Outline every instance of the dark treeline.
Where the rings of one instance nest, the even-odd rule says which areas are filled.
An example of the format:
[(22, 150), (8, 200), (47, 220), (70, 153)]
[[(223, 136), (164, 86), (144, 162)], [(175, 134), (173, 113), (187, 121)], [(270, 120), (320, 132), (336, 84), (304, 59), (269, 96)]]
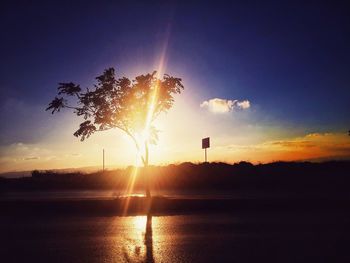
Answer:
[(32, 177), (14, 178), (0, 178), (0, 191), (20, 191), (24, 190), (35, 191), (60, 190), (123, 190), (129, 188), (132, 181), (134, 181), (134, 189), (142, 190), (144, 185), (144, 173), (150, 173), (152, 182), (151, 183), (153, 189), (163, 190), (214, 191), (243, 192), (289, 193), (313, 193), (349, 195), (350, 177), (350, 161), (331, 161), (321, 163), (299, 162), (278, 162), (254, 165), (247, 162), (241, 162), (233, 165), (224, 163), (204, 163), (200, 164), (184, 163), (177, 165), (159, 166), (152, 166), (146, 171), (140, 168), (134, 178), (134, 168), (130, 167), (126, 169), (92, 173), (61, 173), (49, 171), (32, 171)]

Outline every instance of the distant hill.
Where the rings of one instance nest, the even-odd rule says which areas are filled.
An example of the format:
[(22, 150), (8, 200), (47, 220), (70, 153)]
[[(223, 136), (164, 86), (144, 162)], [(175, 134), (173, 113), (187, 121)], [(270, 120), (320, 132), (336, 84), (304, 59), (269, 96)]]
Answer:
[[(92, 173), (97, 172), (101, 170), (101, 167), (99, 166), (87, 166), (89, 167), (69, 168), (58, 169), (40, 170), (41, 172), (50, 171), (55, 172), (60, 174), (69, 173), (79, 172), (88, 173)], [(7, 178), (13, 178), (30, 177), (32, 172), (32, 170), (30, 171), (17, 171), (0, 173), (0, 177)], [(115, 169), (115, 167), (111, 166), (113, 167), (108, 167), (108, 169)]]
[(0, 177), (7, 178), (15, 178), (26, 177), (31, 176), (31, 171), (17, 171), (15, 172), (10, 172), (0, 173)]
[(60, 171), (35, 171), (32, 177), (14, 178), (0, 178), (0, 191), (39, 191), (62, 190), (123, 190), (131, 188), (143, 191), (145, 183), (145, 172), (150, 174), (152, 189), (183, 191), (224, 191), (234, 193), (284, 193), (311, 195), (315, 194), (330, 195), (350, 195), (350, 161), (330, 161), (321, 163), (301, 162), (278, 162), (254, 165), (248, 162), (241, 162), (236, 164), (218, 163), (203, 163), (199, 164), (187, 163), (164, 166), (151, 166), (146, 170), (139, 168), (136, 176), (134, 166), (123, 169), (85, 173), (74, 171), (66, 172)]

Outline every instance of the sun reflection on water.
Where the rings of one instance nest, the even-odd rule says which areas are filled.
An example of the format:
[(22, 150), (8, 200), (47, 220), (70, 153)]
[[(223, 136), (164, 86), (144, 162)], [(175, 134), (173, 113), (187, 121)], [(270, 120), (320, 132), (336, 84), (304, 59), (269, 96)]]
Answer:
[(133, 218), (132, 223), (134, 225), (134, 229), (139, 231), (141, 231), (139, 230), (144, 231), (146, 227), (147, 217), (148, 216), (137, 216)]
[(152, 220), (152, 215), (145, 216), (137, 216), (128, 218), (128, 229), (130, 230), (124, 238), (123, 247), (123, 257), (126, 262), (145, 262), (149, 263), (154, 262), (153, 251), (153, 243)]

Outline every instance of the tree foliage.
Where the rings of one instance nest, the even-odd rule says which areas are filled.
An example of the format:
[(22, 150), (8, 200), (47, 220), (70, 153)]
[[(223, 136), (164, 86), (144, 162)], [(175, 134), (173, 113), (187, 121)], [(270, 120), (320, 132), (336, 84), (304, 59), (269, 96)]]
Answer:
[(157, 130), (152, 124), (160, 113), (168, 111), (172, 106), (174, 102), (174, 95), (180, 93), (184, 88), (181, 79), (165, 74), (162, 79), (158, 79), (156, 70), (151, 74), (141, 75), (132, 80), (125, 77), (118, 78), (116, 77), (114, 68), (107, 68), (100, 76), (96, 77), (97, 83), (91, 88), (87, 88), (84, 92), (81, 87), (73, 82), (65, 83), (59, 83), (58, 90), (58, 94), (52, 101), (46, 109), (46, 111), (50, 110), (52, 114), (59, 111), (64, 108), (73, 109), (75, 114), (82, 117), (83, 121), (74, 135), (83, 141), (95, 132), (117, 128), (127, 133), (134, 140), (136, 147), (140, 148), (135, 136), (147, 128), (151, 136), (148, 139), (147, 143), (155, 143), (157, 140)]

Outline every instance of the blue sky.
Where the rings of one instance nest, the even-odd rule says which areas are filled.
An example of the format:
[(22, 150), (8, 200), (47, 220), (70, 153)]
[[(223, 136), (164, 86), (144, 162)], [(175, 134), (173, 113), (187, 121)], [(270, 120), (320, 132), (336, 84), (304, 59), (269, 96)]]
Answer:
[[(350, 26), (349, 5), (334, 1), (326, 3), (313, 2), (307, 3), (294, 1), (256, 2), (193, 1), (163, 2), (151, 1), (147, 3), (128, 1), (117, 3), (113, 1), (84, 1), (73, 3), (61, 1), (49, 3), (40, 2), (26, 3), (13, 1), (1, 4), (0, 28), (2, 36), (0, 46), (1, 57), (0, 84), (1, 92), (0, 133), (0, 146), (5, 147), (15, 143), (39, 144), (45, 136), (53, 130), (59, 130), (62, 123), (52, 121), (51, 115), (43, 110), (54, 95), (58, 82), (75, 81), (83, 86), (92, 85), (94, 77), (112, 65), (123, 75), (129, 76), (152, 71), (159, 58), (159, 51), (167, 39), (167, 72), (182, 78), (190, 89), (187, 94), (193, 104), (198, 106), (201, 102), (214, 98), (233, 100), (249, 100), (251, 104), (250, 124), (278, 127), (285, 127), (284, 133), (293, 136), (324, 132), (345, 133), (350, 127), (349, 119), (350, 111), (350, 73)], [(220, 126), (220, 120), (212, 118), (213, 122)]]

